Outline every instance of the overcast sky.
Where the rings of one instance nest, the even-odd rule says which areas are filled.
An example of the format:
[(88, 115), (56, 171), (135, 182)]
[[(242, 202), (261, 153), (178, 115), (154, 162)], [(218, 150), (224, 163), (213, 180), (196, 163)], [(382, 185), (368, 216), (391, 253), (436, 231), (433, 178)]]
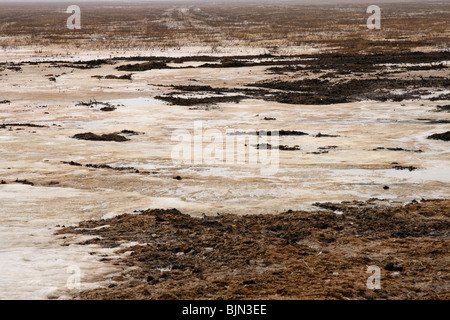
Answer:
[(164, 2), (168, 3), (173, 2), (200, 2), (202, 1), (211, 3), (218, 2), (244, 2), (248, 1), (253, 2), (259, 1), (260, 2), (270, 2), (274, 3), (279, 2), (292, 2), (317, 3), (330, 3), (328, 2), (337, 3), (347, 3), (351, 2), (360, 3), (365, 3), (380, 4), (390, 2), (408, 3), (409, 2), (440, 2), (444, 3), (446, 1), (450, 3), (450, 0), (443, 0), (439, 1), (433, 0), (371, 0), (0, 0), (0, 3), (5, 2), (68, 2), (74, 4), (82, 2), (148, 2)]

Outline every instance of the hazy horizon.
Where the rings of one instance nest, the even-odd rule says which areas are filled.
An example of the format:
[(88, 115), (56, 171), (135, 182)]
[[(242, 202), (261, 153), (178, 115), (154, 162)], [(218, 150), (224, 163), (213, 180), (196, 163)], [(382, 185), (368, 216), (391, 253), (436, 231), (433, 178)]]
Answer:
[(385, 0), (377, 1), (377, 3), (373, 0), (216, 0), (212, 1), (208, 0), (97, 0), (93, 1), (89, 0), (18, 0), (0, 0), (0, 3), (27, 3), (31, 2), (36, 3), (44, 2), (49, 3), (72, 3), (74, 4), (82, 2), (111, 2), (134, 3), (157, 2), (172, 3), (170, 2), (177, 3), (183, 2), (187, 3), (192, 2), (190, 3), (206, 2), (210, 4), (212, 3), (231, 2), (258, 2), (281, 3), (283, 2), (312, 4), (321, 3), (370, 3), (374, 4), (393, 3), (413, 3), (417, 2), (444, 3), (449, 1), (440, 0), (442, 1), (436, 0)]

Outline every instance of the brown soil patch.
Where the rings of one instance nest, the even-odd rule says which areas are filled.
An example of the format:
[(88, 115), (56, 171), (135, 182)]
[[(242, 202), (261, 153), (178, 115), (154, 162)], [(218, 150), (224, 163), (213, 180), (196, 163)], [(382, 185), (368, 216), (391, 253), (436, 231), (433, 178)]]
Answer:
[(145, 62), (147, 63), (137, 64), (129, 64), (117, 67), (116, 69), (120, 71), (144, 71), (156, 69), (163, 69), (170, 68), (163, 62)]
[(450, 112), (450, 105), (439, 105), (437, 106), (436, 107), (436, 112)]
[(209, 105), (219, 103), (238, 103), (246, 97), (242, 96), (227, 96), (211, 97), (193, 98), (189, 97), (187, 98), (175, 97), (168, 95), (170, 96), (158, 96), (154, 98), (165, 101), (170, 103), (174, 105), (188, 106), (203, 105)]
[(450, 131), (446, 131), (448, 132), (438, 134), (434, 134), (429, 136), (428, 139), (439, 140), (450, 141)]
[(75, 139), (83, 140), (100, 141), (110, 141), (121, 142), (128, 141), (129, 139), (116, 133), (104, 134), (100, 135), (89, 132), (87, 133), (83, 133), (77, 134), (72, 137)]
[[(258, 99), (289, 104), (326, 105), (368, 100), (383, 101), (396, 101), (424, 99), (427, 95), (447, 88), (450, 84), (447, 76), (435, 76), (428, 74), (428, 70), (435, 70), (436, 63), (448, 60), (450, 55), (447, 51), (440, 52), (412, 52), (389, 54), (353, 54), (345, 55), (325, 53), (316, 55), (290, 56), (278, 56), (252, 57), (257, 61), (247, 58), (235, 56), (230, 60), (218, 58), (215, 63), (204, 64), (196, 68), (212, 67), (216, 68), (221, 67), (247, 68), (254, 66), (275, 66), (267, 69), (268, 74), (278, 73), (282, 76), (254, 83), (244, 84), (249, 88), (215, 88), (203, 85), (177, 86), (171, 86), (177, 90), (155, 98), (179, 105), (191, 106), (201, 104), (214, 104), (224, 102), (238, 102), (243, 99)], [(222, 96), (198, 98), (187, 97), (179, 98), (179, 91), (186, 93), (192, 93), (239, 94), (234, 96)], [(431, 101), (443, 99), (448, 99), (447, 95), (443, 93), (437, 96), (431, 96), (427, 98)], [(403, 66), (407, 63), (412, 64), (423, 64), (419, 69), (414, 66)], [(444, 69), (443, 74), (449, 68), (439, 63), (439, 70)], [(149, 62), (146, 64), (163, 63), (161, 62)], [(291, 73), (286, 77), (287, 72)]]
[[(175, 210), (148, 210), (139, 214), (126, 214), (107, 220), (82, 222), (79, 226), (64, 228), (58, 234), (77, 233), (96, 237), (81, 244), (96, 244), (106, 247), (119, 247), (120, 243), (135, 241), (141, 244), (127, 248), (118, 248), (118, 252), (132, 251), (114, 263), (124, 267), (137, 266), (113, 278), (109, 287), (81, 292), (76, 298), (87, 299), (450, 299), (448, 264), (450, 200), (434, 200), (412, 203), (405, 206), (388, 206), (376, 199), (367, 202), (325, 203), (316, 205), (326, 211), (310, 212), (298, 212), (290, 211), (276, 215), (254, 215), (240, 216), (228, 214), (214, 216), (192, 217)], [(381, 268), (381, 289), (371, 290), (365, 285), (369, 275), (366, 269), (373, 264)], [(106, 263), (113, 263), (107, 258), (103, 258)], [(92, 229), (104, 225), (109, 227)]]

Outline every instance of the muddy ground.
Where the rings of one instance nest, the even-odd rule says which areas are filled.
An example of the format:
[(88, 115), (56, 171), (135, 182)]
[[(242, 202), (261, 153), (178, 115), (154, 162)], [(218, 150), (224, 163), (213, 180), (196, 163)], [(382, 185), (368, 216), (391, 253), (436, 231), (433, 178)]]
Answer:
[[(260, 99), (265, 101), (292, 104), (321, 105), (336, 104), (370, 100), (384, 102), (389, 101), (400, 102), (406, 100), (415, 100), (426, 97), (429, 101), (446, 100), (450, 97), (446, 90), (450, 85), (448, 75), (450, 54), (447, 50), (439, 52), (405, 52), (401, 53), (353, 54), (344, 55), (333, 53), (326, 53), (318, 55), (292, 55), (284, 56), (266, 55), (217, 57), (206, 56), (166, 57), (140, 57), (100, 59), (74, 62), (51, 61), (51, 65), (61, 70), (98, 68), (102, 66), (134, 61), (140, 63), (124, 64), (114, 67), (119, 71), (143, 72), (148, 70), (169, 69), (235, 68), (266, 67), (267, 73), (273, 76), (268, 80), (246, 83), (236, 87), (213, 87), (209, 85), (189, 85), (169, 86), (174, 90), (154, 97), (174, 105), (188, 106), (209, 105), (229, 102), (238, 103), (245, 99)], [(5, 63), (0, 64), (1, 71), (10, 70), (21, 72), (24, 65), (46, 65), (50, 62), (37, 62)], [(100, 79), (133, 80), (133, 74), (124, 74), (96, 75), (91, 77)], [(116, 107), (104, 102), (90, 101), (77, 104), (93, 107), (99, 105), (103, 105), (102, 111), (114, 111)], [(183, 66), (184, 62), (211, 61), (195, 67)], [(49, 73), (49, 81), (57, 82), (59, 77)], [(445, 111), (446, 106), (439, 106), (436, 111)]]
[[(125, 214), (110, 219), (81, 222), (78, 226), (63, 228), (58, 231), (59, 236), (71, 233), (94, 236), (91, 240), (83, 241), (81, 245), (95, 244), (108, 248), (117, 248), (122, 258), (116, 259), (103, 255), (101, 261), (121, 267), (124, 272), (113, 277), (107, 287), (79, 292), (74, 299), (450, 299), (448, 265), (450, 200), (426, 200), (393, 206), (383, 201), (372, 199), (365, 202), (317, 203), (317, 212), (288, 211), (282, 214), (246, 215), (219, 214), (215, 216), (192, 217), (176, 210), (149, 210), (135, 214)], [(374, 265), (381, 268), (381, 288), (373, 290), (367, 288), (368, 266)], [(118, 247), (124, 243), (134, 243), (129, 248)]]
[[(267, 72), (274, 74), (271, 80), (245, 84), (246, 88), (214, 88), (210, 86), (193, 85), (189, 86), (173, 86), (177, 91), (170, 92), (156, 97), (172, 104), (188, 106), (226, 102), (238, 102), (244, 99), (259, 99), (289, 104), (301, 104), (318, 105), (335, 104), (369, 100), (398, 102), (413, 99), (418, 99), (437, 90), (443, 92), (436, 96), (430, 96), (431, 101), (448, 98), (448, 94), (443, 91), (449, 87), (450, 83), (447, 76), (439, 76), (429, 75), (430, 71), (437, 70), (446, 75), (449, 67), (441, 62), (448, 61), (450, 54), (446, 52), (408, 52), (399, 54), (348, 55), (333, 54), (311, 55), (277, 57), (269, 55), (249, 57), (218, 57), (216, 61), (198, 66), (198, 68), (238, 68), (262, 66), (267, 66)], [(166, 58), (159, 61), (118, 67), (118, 70), (133, 71), (143, 71), (148, 70), (156, 64), (158, 68), (174, 68), (167, 66), (167, 62), (180, 63), (181, 59), (171, 60)], [(203, 95), (214, 93), (215, 97), (208, 96), (202, 97), (179, 97), (179, 93)]]
[[(382, 30), (367, 30), (367, 4), (328, 5), (232, 3), (224, 4), (130, 4), (119, 6), (89, 2), (83, 5), (82, 30), (67, 30), (66, 6), (57, 3), (33, 5), (1, 4), (0, 17), (2, 33), (0, 59), (0, 205), (0, 299), (85, 299), (448, 299), (448, 201), (423, 201), (402, 207), (416, 198), (450, 199), (449, 107), (450, 52), (448, 47), (450, 11), (444, 3), (418, 3), (382, 4)], [(268, 164), (236, 163), (219, 155), (243, 155), (231, 144), (221, 145), (217, 163), (209, 163), (208, 149), (191, 149), (191, 160), (173, 153), (178, 128), (211, 141), (213, 128), (231, 141), (244, 142), (249, 154), (267, 154), (264, 149), (276, 150), (277, 172), (267, 177), (260, 169)], [(68, 267), (77, 266), (83, 274), (80, 292), (67, 289)], [(368, 265), (381, 268), (381, 290), (367, 289)], [(64, 228), (55, 236), (56, 225), (71, 226), (85, 220), (80, 227)], [(316, 201), (329, 201), (334, 203), (311, 205)], [(204, 156), (205, 163), (195, 163)]]
[[(8, 62), (0, 63), (0, 73), (7, 88), (0, 98), (1, 112), (2, 165), (0, 169), (4, 209), (0, 216), (5, 252), (15, 253), (0, 259), (11, 274), (0, 287), (6, 297), (30, 295), (54, 299), (60, 294), (37, 291), (46, 286), (65, 291), (67, 271), (52, 261), (65, 261), (51, 251), (44, 267), (34, 262), (29, 253), (13, 251), (31, 243), (35, 261), (46, 255), (35, 248), (50, 246), (74, 266), (86, 260), (72, 254), (72, 250), (90, 255), (93, 246), (62, 247), (46, 238), (34, 245), (35, 234), (53, 235), (29, 223), (55, 217), (44, 225), (53, 229), (61, 215), (79, 221), (91, 218), (99, 219), (146, 208), (175, 208), (192, 214), (230, 212), (236, 214), (198, 219), (176, 211), (153, 210), (140, 215), (127, 215), (109, 220), (96, 220), (80, 224), (83, 229), (68, 228), (60, 232), (94, 235), (94, 239), (82, 243), (117, 249), (122, 256), (120, 260), (100, 253), (97, 259), (81, 266), (93, 283), (108, 282), (108, 286), (88, 291), (89, 280), (85, 279), (83, 291), (72, 296), (81, 299), (448, 299), (448, 201), (422, 203), (400, 208), (386, 207), (386, 202), (350, 203), (329, 207), (332, 211), (278, 213), (291, 209), (302, 210), (316, 201), (364, 200), (377, 197), (401, 203), (427, 195), (448, 200), (449, 82), (449, 51), (341, 55), (336, 53), (280, 55), (149, 57), (122, 57), (72, 62), (55, 60)], [(224, 163), (220, 166), (182, 164), (173, 166), (171, 137), (177, 128), (191, 129), (196, 119), (228, 135), (280, 137), (277, 143), (262, 140), (251, 144), (251, 148), (280, 150), (280, 173), (267, 179), (251, 167)], [(374, 291), (367, 288), (367, 266), (378, 265), (382, 271), (382, 288)], [(11, 227), (11, 217), (22, 219), (20, 233)], [(50, 269), (53, 276), (42, 284), (34, 282)], [(110, 268), (122, 268), (122, 274), (110, 277)], [(125, 249), (117, 245), (130, 242), (141, 243)], [(44, 218), (32, 220), (38, 211)], [(87, 230), (102, 225), (110, 226), (97, 230)], [(65, 244), (75, 244), (84, 240), (71, 240)], [(16, 243), (7, 242), (12, 236), (18, 239)], [(19, 290), (9, 283), (21, 284)], [(102, 270), (101, 276), (91, 270)], [(61, 224), (71, 223), (66, 217)]]

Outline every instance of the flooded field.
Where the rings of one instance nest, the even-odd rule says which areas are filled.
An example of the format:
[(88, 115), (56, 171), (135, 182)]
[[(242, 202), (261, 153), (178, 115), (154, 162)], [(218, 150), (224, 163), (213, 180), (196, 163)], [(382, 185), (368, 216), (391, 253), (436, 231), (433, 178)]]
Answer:
[[(269, 51), (261, 43), (218, 49), (210, 44), (127, 50), (87, 49), (83, 43), (69, 54), (59, 46), (11, 47), (0, 52), (0, 299), (68, 299), (86, 290), (131, 282), (153, 272), (136, 272), (142, 265), (120, 262), (143, 244), (151, 241), (114, 235), (114, 246), (90, 240), (105, 236), (100, 231), (114, 224), (108, 220), (125, 213), (141, 213), (148, 209), (174, 209), (193, 217), (228, 215), (234, 218), (260, 215), (266, 229), (278, 223), (267, 216), (284, 217), (288, 211), (329, 214), (330, 208), (317, 203), (376, 203), (381, 211), (423, 201), (425, 211), (440, 223), (428, 226), (435, 234), (408, 234), (404, 237), (419, 237), (420, 241), (435, 241), (439, 247), (448, 242), (448, 200), (428, 205), (425, 199), (449, 200), (450, 194), (450, 55), (447, 42), (426, 43), (426, 48), (420, 47), (420, 38), (400, 50), (382, 50), (377, 44), (371, 53), (332, 48), (339, 43), (323, 41), (319, 47), (317, 39)], [(80, 295), (89, 298), (218, 298), (220, 294), (191, 293), (177, 297), (172, 289), (162, 290), (159, 280), (158, 295), (108, 293)], [(230, 289), (222, 296), (226, 298), (285, 297), (304, 298), (303, 292), (281, 292), (259, 288), (257, 292), (239, 294)], [(427, 293), (412, 298), (446, 298), (449, 279), (440, 274), (441, 287), (422, 287)], [(332, 294), (327, 298), (395, 298), (397, 291), (388, 291), (376, 296), (365, 294)], [(67, 283), (76, 270), (81, 272), (80, 288), (72, 289)], [(79, 229), (59, 230), (86, 220), (99, 221)], [(440, 257), (443, 264), (429, 272), (444, 272), (448, 255), (443, 248)], [(305, 238), (302, 245), (313, 246), (322, 239), (314, 233), (315, 240)], [(166, 9), (165, 21), (176, 21), (171, 10)], [(336, 216), (347, 210), (336, 207), (331, 212)], [(98, 232), (78, 232), (84, 228), (100, 228)], [(216, 231), (227, 234), (234, 223), (223, 229)], [(357, 262), (360, 267), (371, 264), (369, 260)], [(318, 292), (312, 298), (324, 298), (324, 293)], [(259, 155), (259, 160), (251, 161), (251, 155)], [(300, 228), (317, 228), (314, 223)], [(401, 289), (401, 299), (409, 296)], [(209, 244), (217, 250), (221, 244)]]

